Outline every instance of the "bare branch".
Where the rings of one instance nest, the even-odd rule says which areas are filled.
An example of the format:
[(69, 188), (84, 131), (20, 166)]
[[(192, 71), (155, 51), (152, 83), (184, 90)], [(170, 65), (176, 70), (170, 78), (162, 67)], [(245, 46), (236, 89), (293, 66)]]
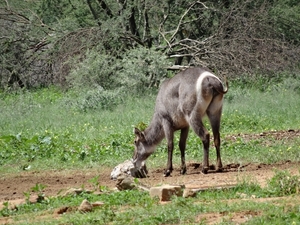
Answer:
[(7, 0), (5, 0), (7, 8), (7, 9), (11, 9), (10, 8), (9, 4)]
[(197, 3), (202, 5), (205, 9), (209, 9), (203, 2), (199, 1), (197, 1)]
[(178, 24), (176, 29), (175, 31), (171, 37), (169, 42), (172, 42), (176, 34), (177, 34), (182, 23), (182, 21), (183, 19), (194, 6), (197, 2), (194, 2), (184, 13), (181, 17)]
[(174, 65), (166, 68), (169, 70), (183, 70), (191, 67), (189, 66), (182, 66), (178, 65)]

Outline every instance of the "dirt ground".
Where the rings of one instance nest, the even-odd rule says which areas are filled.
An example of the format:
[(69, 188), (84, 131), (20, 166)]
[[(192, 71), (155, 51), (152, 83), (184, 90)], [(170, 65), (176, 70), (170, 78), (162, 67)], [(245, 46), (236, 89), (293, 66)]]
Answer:
[[(300, 162), (286, 161), (270, 165), (264, 164), (256, 164), (250, 163), (243, 166), (236, 164), (227, 164), (223, 173), (216, 173), (212, 171), (207, 174), (201, 174), (201, 163), (188, 163), (187, 175), (180, 175), (179, 168), (174, 170), (171, 177), (163, 177), (163, 168), (159, 169), (153, 169), (149, 168), (149, 178), (139, 180), (144, 184), (150, 187), (162, 184), (183, 184), (187, 187), (192, 188), (199, 188), (214, 187), (231, 186), (236, 184), (243, 179), (252, 180), (258, 183), (262, 186), (266, 185), (267, 180), (271, 178), (275, 173), (274, 169), (288, 170), (293, 174), (299, 174)], [(93, 190), (93, 184), (88, 180), (100, 175), (100, 184), (109, 188), (115, 188), (116, 182), (110, 179), (110, 174), (113, 168), (98, 168), (100, 169), (80, 170), (66, 170), (60, 171), (54, 170), (34, 172), (31, 171), (21, 172), (17, 174), (5, 174), (0, 176), (0, 207), (3, 202), (10, 201), (12, 202), (17, 201), (24, 200), (24, 192), (29, 192), (37, 183), (46, 185), (44, 192), (45, 196), (54, 196), (71, 188), (83, 188)], [(254, 135), (243, 135), (244, 139), (262, 138), (272, 135), (277, 139), (283, 139), (298, 138), (300, 135), (300, 131), (290, 130), (286, 131), (271, 132)], [(226, 138), (237, 138), (232, 136)]]

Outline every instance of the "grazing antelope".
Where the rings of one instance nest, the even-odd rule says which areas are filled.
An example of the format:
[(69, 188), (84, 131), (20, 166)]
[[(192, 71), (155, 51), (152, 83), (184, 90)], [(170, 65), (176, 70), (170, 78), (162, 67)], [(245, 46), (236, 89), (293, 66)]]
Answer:
[(133, 158), (133, 162), (137, 170), (144, 168), (146, 159), (154, 152), (158, 144), (165, 138), (167, 139), (168, 153), (168, 158), (167, 167), (164, 173), (165, 176), (169, 176), (173, 170), (172, 159), (172, 155), (174, 147), (174, 131), (181, 130), (180, 137), (179, 146), (181, 153), (181, 175), (186, 173), (185, 153), (186, 143), (190, 126), (202, 141), (204, 152), (203, 167), (202, 171), (205, 175), (209, 169), (209, 146), (210, 136), (203, 124), (202, 119), (207, 114), (212, 128), (214, 139), (214, 143), (217, 154), (217, 172), (222, 171), (222, 166), (220, 150), (220, 123), (222, 111), (223, 100), (223, 96), (228, 90), (228, 84), (227, 80), (225, 89), (219, 78), (207, 70), (202, 68), (189, 68), (179, 73), (172, 78), (165, 80), (161, 86), (156, 99), (155, 111), (150, 124), (143, 132), (136, 128), (134, 129), (135, 137), (135, 150)]

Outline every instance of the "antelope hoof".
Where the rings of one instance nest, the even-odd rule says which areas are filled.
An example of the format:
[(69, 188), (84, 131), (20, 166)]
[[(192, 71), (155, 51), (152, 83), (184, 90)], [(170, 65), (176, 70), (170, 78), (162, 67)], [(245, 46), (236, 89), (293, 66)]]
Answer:
[(139, 169), (133, 168), (131, 169), (130, 170), (131, 176), (135, 177), (136, 178), (146, 178), (147, 176), (148, 171), (146, 171), (142, 169)]
[(223, 168), (222, 167), (218, 167), (216, 170), (216, 172), (223, 172)]
[(164, 173), (164, 177), (169, 177), (171, 174), (171, 170), (166, 170)]
[(204, 174), (207, 174), (209, 169), (208, 167), (204, 167), (202, 170), (203, 175)]
[(187, 167), (182, 167), (184, 168), (181, 168), (180, 174), (182, 175), (186, 174), (187, 169), (185, 168)]

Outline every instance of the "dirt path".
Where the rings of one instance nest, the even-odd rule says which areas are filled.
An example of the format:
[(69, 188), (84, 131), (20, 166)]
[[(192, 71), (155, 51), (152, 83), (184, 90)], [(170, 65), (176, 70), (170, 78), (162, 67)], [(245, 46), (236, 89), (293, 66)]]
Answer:
[[(113, 168), (95, 168), (86, 170), (66, 170), (60, 171), (56, 170), (40, 171), (27, 171), (16, 173), (1, 174), (0, 181), (0, 210), (4, 207), (3, 203), (9, 201), (9, 205), (12, 206), (25, 203), (25, 197), (24, 192), (31, 192), (31, 188), (38, 184), (46, 185), (44, 192), (45, 196), (55, 196), (71, 188), (84, 188), (88, 190), (94, 190), (93, 184), (89, 180), (98, 176), (100, 185), (105, 186), (111, 189), (115, 187), (116, 182), (110, 179), (110, 174)], [(211, 172), (205, 175), (201, 173), (201, 167), (200, 163), (188, 163), (187, 175), (180, 175), (179, 169), (174, 170), (171, 177), (164, 177), (163, 172), (164, 168), (154, 169), (149, 168), (149, 177), (144, 179), (139, 179), (143, 184), (149, 186), (154, 186), (162, 184), (183, 184), (189, 188), (205, 188), (225, 186), (232, 186), (243, 180), (256, 182), (263, 187), (267, 184), (268, 179), (274, 176), (276, 169), (283, 170), (288, 170), (293, 175), (299, 175), (300, 171), (300, 162), (285, 161), (274, 164), (257, 164), (251, 163), (241, 166), (234, 163), (226, 165), (224, 172), (220, 173)], [(221, 222), (225, 219), (234, 223), (239, 224), (246, 222), (250, 218), (262, 215), (262, 211), (246, 211), (234, 212), (227, 215), (226, 212), (214, 212), (202, 213), (196, 216), (196, 222), (204, 221), (208, 224), (213, 224)], [(275, 131), (258, 134), (229, 136), (225, 138), (233, 140), (241, 136), (245, 141), (259, 139), (272, 136), (275, 139), (284, 139), (288, 140), (300, 137), (300, 130), (291, 130), (287, 131)], [(41, 217), (34, 217), (34, 221), (43, 220), (48, 218), (59, 217), (59, 214), (46, 214)], [(288, 197), (284, 197), (288, 200), (286, 204), (299, 204), (299, 196)], [(272, 201), (281, 200), (281, 198), (266, 198), (262, 199), (245, 199), (248, 201)], [(0, 224), (9, 224), (14, 222), (11, 217), (4, 217), (0, 219)], [(228, 204), (235, 204), (235, 201), (243, 201), (243, 199), (237, 199), (235, 200), (229, 200)]]
[[(29, 192), (37, 183), (45, 185), (44, 194), (47, 196), (53, 196), (72, 187), (78, 188), (93, 189), (93, 184), (89, 180), (97, 176), (100, 177), (99, 181), (101, 185), (111, 188), (115, 188), (115, 181), (110, 180), (110, 174), (113, 168), (100, 168), (85, 170), (43, 171), (35, 172), (29, 171), (16, 174), (7, 174), (1, 175), (0, 182), (0, 206), (4, 201), (24, 199), (24, 192)], [(146, 186), (155, 186), (161, 184), (184, 184), (188, 187), (195, 188), (213, 187), (216, 186), (233, 185), (243, 179), (251, 179), (263, 186), (266, 184), (267, 180), (271, 178), (274, 174), (274, 169), (288, 170), (293, 174), (299, 174), (300, 162), (295, 162), (288, 161), (270, 165), (264, 164), (254, 164), (250, 163), (242, 167), (236, 164), (229, 164), (223, 173), (210, 173), (205, 175), (201, 173), (201, 169), (198, 163), (189, 163), (187, 173), (185, 176), (180, 175), (179, 170), (174, 170), (171, 177), (163, 177), (163, 169), (149, 170), (149, 177), (141, 180)], [(262, 138), (265, 136), (271, 135), (281, 139), (286, 138), (292, 138), (299, 137), (300, 131), (282, 131), (280, 132), (272, 132), (255, 135), (244, 136), (244, 138)]]
[[(171, 177), (163, 177), (163, 169), (159, 169), (149, 172), (149, 177), (141, 180), (146, 186), (153, 186), (161, 184), (184, 184), (188, 187), (192, 188), (196, 188), (220, 186), (233, 185), (243, 179), (251, 179), (263, 186), (266, 184), (267, 180), (274, 175), (274, 169), (288, 170), (293, 174), (299, 174), (300, 162), (292, 162), (289, 161), (280, 163), (268, 165), (264, 164), (249, 164), (243, 167), (239, 167), (235, 164), (227, 165), (227, 169), (222, 173), (210, 173), (205, 175), (201, 173), (201, 167), (197, 168), (198, 164), (192, 163), (188, 164), (188, 170), (186, 175), (180, 175), (178, 170), (174, 170)], [(105, 169), (82, 171), (83, 170), (54, 171), (32, 172), (23, 172), (13, 175), (6, 175), (0, 179), (0, 204), (5, 201), (25, 198), (24, 197), (24, 192), (30, 192), (30, 189), (38, 183), (48, 186), (44, 190), (45, 196), (53, 196), (70, 188), (79, 188), (83, 187), (87, 189), (93, 189), (93, 185), (89, 180), (97, 176), (100, 176), (99, 183), (110, 188), (115, 188), (115, 181), (110, 179), (110, 173), (113, 168), (107, 168)]]
[[(269, 165), (261, 164), (249, 164), (241, 168), (235, 164), (227, 165), (226, 171), (222, 173), (210, 173), (205, 175), (200, 172), (201, 168), (196, 164), (189, 164), (187, 175), (183, 176), (179, 174), (179, 170), (173, 172), (172, 176), (167, 178), (162, 175), (163, 169), (157, 169), (149, 173), (150, 177), (141, 180), (145, 185), (152, 186), (165, 183), (168, 184), (184, 184), (188, 187), (193, 188), (203, 188), (221, 186), (233, 185), (243, 179), (251, 179), (262, 186), (266, 185), (267, 180), (271, 178), (275, 173), (274, 169), (289, 170), (294, 175), (299, 175), (300, 162), (293, 162), (287, 161), (281, 163)], [(100, 183), (111, 188), (115, 188), (115, 181), (110, 180), (111, 167), (104, 170), (70, 171), (24, 172), (14, 176), (7, 176), (1, 179), (0, 188), (0, 209), (3, 208), (3, 202), (9, 201), (11, 206), (17, 205), (25, 203), (23, 191), (27, 191), (37, 183), (48, 185), (44, 192), (46, 196), (56, 196), (61, 190), (66, 190), (72, 187), (80, 187), (84, 186), (87, 189), (92, 189), (92, 185), (88, 180), (96, 176), (101, 175)], [(206, 224), (215, 224), (227, 220), (237, 224), (241, 224), (254, 217), (262, 215), (264, 212), (247, 210), (227, 213), (225, 212), (217, 212), (201, 213), (195, 216), (196, 222), (202, 223), (204, 220)], [(229, 200), (227, 204), (234, 204), (245, 200), (262, 202), (286, 199), (287, 204), (299, 204), (300, 196), (289, 197), (264, 198), (238, 199)], [(59, 218), (59, 214), (54, 213), (46, 214), (39, 216), (35, 216), (33, 220), (36, 222), (40, 220), (44, 221), (51, 218)], [(14, 224), (12, 217), (4, 217), (0, 219), (0, 224)]]

